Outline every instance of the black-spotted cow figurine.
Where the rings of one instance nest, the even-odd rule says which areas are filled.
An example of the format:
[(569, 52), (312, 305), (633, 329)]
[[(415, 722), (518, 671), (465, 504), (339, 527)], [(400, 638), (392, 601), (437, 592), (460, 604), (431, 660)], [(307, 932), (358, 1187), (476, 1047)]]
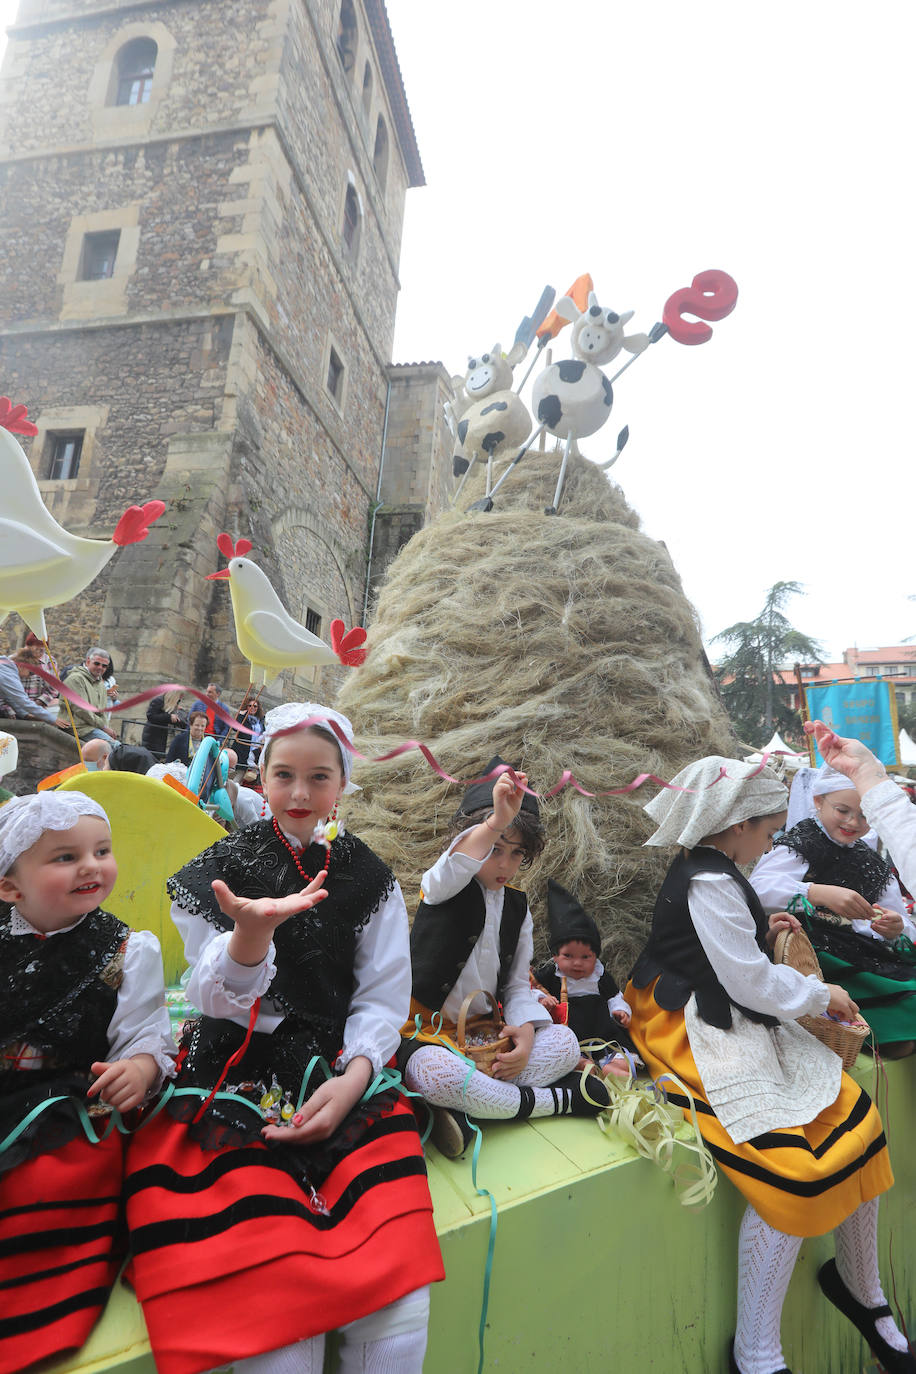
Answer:
[(581, 311), (570, 297), (563, 297), (555, 306), (557, 314), (573, 323), (571, 346), (573, 357), (553, 364), (540, 373), (533, 386), (532, 403), (537, 420), (558, 438), (575, 440), (594, 434), (608, 420), (613, 402), (613, 388), (599, 365), (613, 360), (623, 348), (634, 355), (643, 352), (650, 342), (645, 333), (625, 336), (624, 329), (634, 312), (628, 311), (621, 315), (598, 304), (595, 292), (590, 292), (585, 310)]
[(464, 473), (479, 454), (491, 461), (505, 450), (514, 449), (527, 438), (531, 428), (531, 419), (526, 406), (512, 390), (512, 369), (525, 355), (524, 345), (515, 345), (508, 355), (503, 354), (500, 343), (496, 343), (490, 351), (469, 359), (466, 374), (452, 378), (457, 398), (446, 413), (457, 445), (453, 461), (453, 470), (456, 477)]
[[(573, 324), (571, 343), (573, 358), (552, 364), (541, 372), (533, 386), (532, 403), (539, 425), (566, 442), (553, 503), (544, 513), (555, 514), (560, 500), (570, 452), (577, 452), (577, 440), (595, 433), (609, 418), (613, 402), (613, 386), (598, 364), (610, 362), (624, 349), (635, 355), (642, 353), (652, 340), (644, 333), (625, 336), (624, 329), (634, 313), (630, 310), (621, 315), (599, 305), (595, 293), (590, 291), (586, 308), (582, 311), (570, 297), (563, 297), (555, 306), (556, 313)], [(610, 467), (619, 454), (628, 432), (623, 430), (619, 439), (617, 453), (601, 467)]]

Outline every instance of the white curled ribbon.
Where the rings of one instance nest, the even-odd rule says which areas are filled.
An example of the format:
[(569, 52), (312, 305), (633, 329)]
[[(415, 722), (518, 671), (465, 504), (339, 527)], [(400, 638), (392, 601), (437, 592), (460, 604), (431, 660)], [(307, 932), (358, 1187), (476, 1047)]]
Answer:
[[(687, 1209), (699, 1210), (708, 1205), (716, 1189), (718, 1176), (714, 1160), (701, 1134), (693, 1094), (675, 1075), (667, 1073), (646, 1084), (637, 1082), (631, 1066), (631, 1074), (627, 1081), (610, 1075), (601, 1079), (610, 1097), (610, 1103), (596, 1120), (602, 1132), (616, 1131), (637, 1154), (671, 1175), (679, 1202)], [(689, 1105), (690, 1122), (686, 1120), (681, 1108), (668, 1104), (663, 1084), (666, 1080), (687, 1098)], [(591, 1072), (584, 1068), (580, 1085), (583, 1096), (596, 1107), (602, 1105), (588, 1094), (587, 1084)], [(696, 1157), (695, 1163), (675, 1162), (675, 1146)]]

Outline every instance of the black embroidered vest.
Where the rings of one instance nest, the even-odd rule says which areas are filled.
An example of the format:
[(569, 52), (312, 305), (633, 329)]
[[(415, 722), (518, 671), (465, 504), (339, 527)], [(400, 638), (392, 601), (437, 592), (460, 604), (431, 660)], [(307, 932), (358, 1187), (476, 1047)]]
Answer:
[(735, 1007), (751, 1020), (769, 1026), (778, 1025), (778, 1019), (753, 1010), (732, 1001), (720, 983), (706, 955), (690, 917), (687, 899), (690, 880), (701, 872), (727, 873), (739, 885), (755, 922), (757, 945), (764, 950), (767, 919), (757, 894), (735, 864), (719, 851), (706, 847), (700, 847), (675, 859), (664, 881), (655, 905), (650, 937), (633, 970), (632, 981), (641, 989), (657, 978), (653, 998), (665, 1010), (678, 1010), (684, 1006), (692, 993), (696, 994), (698, 1012), (708, 1023), (721, 1028), (730, 1028), (732, 1023), (731, 1006)]
[[(420, 901), (411, 931), (412, 993), (415, 1000), (432, 1011), (439, 1011), (459, 977), (484, 927), (486, 914), (484, 892), (479, 882), (473, 877), (465, 888), (447, 901), (437, 904)], [(499, 943), (500, 958), (498, 996), (508, 977), (527, 910), (527, 900), (524, 892), (504, 887)]]
[[(118, 991), (123, 975), (123, 956), (130, 929), (114, 916), (97, 908), (72, 929), (43, 940), (31, 934), (12, 935), (9, 907), (0, 918), (0, 970), (4, 994), (0, 1001), (0, 1052), (24, 1043), (42, 1052), (46, 1060), (45, 1070), (71, 1070), (88, 1075), (90, 1063), (108, 1058), (108, 1026), (117, 1004)], [(21, 1087), (23, 1077), (14, 1070), (0, 1069), (0, 1091)]]
[[(325, 884), (329, 896), (312, 910), (297, 913), (274, 930), (277, 972), (265, 996), (276, 1003), (298, 1027), (299, 1038), (312, 1039), (319, 1054), (336, 1054), (340, 1047), (352, 993), (356, 935), (394, 888), (394, 875), (360, 839), (348, 833), (332, 842), (329, 872)], [(192, 860), (166, 883), (171, 900), (222, 930), (232, 930), (233, 922), (220, 911), (211, 890), (212, 879), (221, 878), (235, 895), (252, 898), (284, 896), (302, 890), (303, 881), (288, 850), (276, 836), (271, 820), (258, 822), (220, 840)], [(325, 864), (325, 847), (313, 844), (299, 855), (304, 872), (315, 875)], [(223, 1023), (229, 1036), (231, 1023)]]
[(774, 842), (798, 854), (808, 865), (804, 880), (818, 884), (833, 885), (856, 891), (870, 903), (877, 901), (892, 875), (891, 865), (860, 839), (850, 846), (839, 845), (831, 840), (814, 819), (808, 817)]

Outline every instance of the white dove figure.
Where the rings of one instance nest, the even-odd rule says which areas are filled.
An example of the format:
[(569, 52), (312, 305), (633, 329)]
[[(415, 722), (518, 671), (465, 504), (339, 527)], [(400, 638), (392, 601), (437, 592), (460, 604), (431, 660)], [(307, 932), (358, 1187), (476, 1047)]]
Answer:
[(25, 406), (11, 407), (8, 398), (0, 397), (0, 592), (0, 624), (14, 609), (41, 641), (48, 641), (43, 608), (68, 602), (88, 586), (120, 547), (146, 538), (149, 525), (165, 512), (165, 504), (158, 500), (129, 508), (121, 517), (110, 541), (88, 539), (70, 534), (53, 517), (45, 505), (27, 457), (10, 430), (15, 427), (19, 433), (37, 433), (35, 426), (24, 420)]
[(303, 665), (331, 665), (339, 662), (347, 666), (356, 666), (364, 660), (366, 631), (358, 627), (345, 634), (343, 620), (333, 620), (330, 627), (331, 642), (330, 646), (291, 617), (284, 607), (265, 572), (244, 555), (252, 548), (250, 541), (241, 538), (235, 545), (228, 534), (222, 532), (217, 540), (220, 550), (229, 560), (227, 568), (208, 575), (208, 580), (228, 580), (239, 650), (250, 663), (252, 683), (265, 684), (285, 668)]

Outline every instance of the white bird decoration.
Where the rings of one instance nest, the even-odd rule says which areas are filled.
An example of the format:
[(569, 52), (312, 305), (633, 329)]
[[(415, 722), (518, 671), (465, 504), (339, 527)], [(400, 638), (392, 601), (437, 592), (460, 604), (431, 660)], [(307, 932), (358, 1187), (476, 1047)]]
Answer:
[(120, 547), (146, 539), (148, 528), (167, 509), (162, 501), (151, 501), (125, 510), (109, 542), (71, 535), (53, 517), (45, 505), (29, 461), (13, 433), (37, 434), (37, 428), (25, 419), (26, 407), (12, 405), (8, 398), (0, 397), (0, 597), (0, 623), (15, 610), (40, 640), (48, 642), (43, 608), (61, 604), (78, 595), (91, 583)]
[(221, 533), (217, 540), (220, 550), (229, 560), (227, 568), (208, 575), (208, 580), (228, 580), (239, 650), (250, 663), (252, 683), (266, 683), (283, 669), (303, 665), (331, 665), (339, 662), (347, 666), (357, 666), (365, 660), (366, 631), (359, 626), (345, 633), (344, 621), (333, 620), (330, 627), (331, 642), (330, 646), (291, 617), (281, 602), (268, 577), (254, 562), (244, 556), (252, 547), (250, 541), (241, 538), (235, 545), (228, 533)]

